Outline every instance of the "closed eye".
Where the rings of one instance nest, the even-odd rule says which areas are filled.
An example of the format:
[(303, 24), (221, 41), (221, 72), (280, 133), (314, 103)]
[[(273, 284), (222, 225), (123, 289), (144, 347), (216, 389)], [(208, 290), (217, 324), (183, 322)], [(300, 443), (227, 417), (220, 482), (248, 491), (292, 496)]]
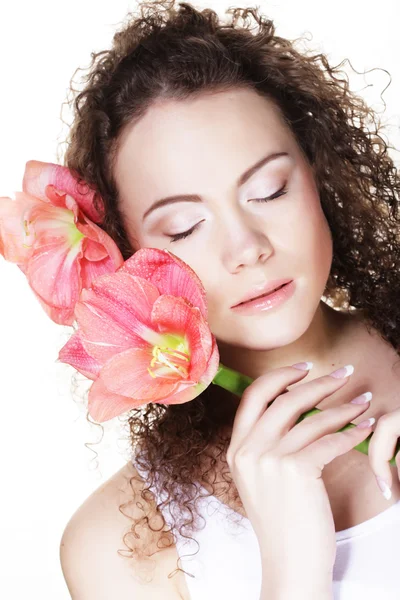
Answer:
[[(258, 198), (252, 199), (256, 202), (267, 202), (275, 199), (287, 193), (286, 183), (282, 188), (270, 196), (262, 198)], [(171, 239), (171, 243), (187, 237), (195, 230), (198, 228), (202, 221), (201, 221), (191, 228), (191, 229), (181, 233), (175, 234), (174, 236), (168, 235)]]

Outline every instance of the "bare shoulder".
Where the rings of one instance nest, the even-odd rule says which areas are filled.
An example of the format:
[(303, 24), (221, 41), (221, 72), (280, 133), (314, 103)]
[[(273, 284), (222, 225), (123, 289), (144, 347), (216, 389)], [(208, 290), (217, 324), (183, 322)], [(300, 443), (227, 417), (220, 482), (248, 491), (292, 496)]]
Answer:
[[(136, 529), (141, 538), (139, 542), (131, 535), (127, 536), (127, 546), (122, 537), (131, 530), (133, 522), (144, 516), (142, 499), (140, 493), (143, 483), (133, 464), (129, 462), (92, 493), (74, 513), (65, 527), (60, 544), (60, 558), (63, 574), (70, 593), (73, 600), (108, 600), (112, 598), (119, 600), (145, 600), (161, 598), (165, 600), (180, 600), (179, 583), (181, 579), (176, 576), (168, 578), (169, 574), (177, 568), (178, 555), (175, 545), (159, 550), (155, 533), (145, 526), (138, 525)], [(132, 539), (137, 544), (142, 544), (148, 554), (156, 553), (150, 559), (133, 561), (128, 549), (133, 544)], [(155, 513), (152, 519), (152, 529), (161, 529), (162, 521)], [(132, 502), (138, 491), (142, 509), (136, 505), (137, 499)]]

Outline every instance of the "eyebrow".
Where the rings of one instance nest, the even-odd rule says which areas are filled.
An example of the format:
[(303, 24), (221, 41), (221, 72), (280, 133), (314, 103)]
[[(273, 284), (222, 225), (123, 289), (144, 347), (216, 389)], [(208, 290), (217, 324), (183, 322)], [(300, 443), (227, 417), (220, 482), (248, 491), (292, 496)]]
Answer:
[[(165, 197), (156, 201), (144, 214), (142, 218), (143, 222), (147, 216), (156, 209), (162, 206), (172, 203), (183, 201), (201, 202), (202, 200), (198, 194), (179, 194)], [(263, 166), (271, 161), (283, 156), (288, 156), (288, 152), (276, 152), (265, 156), (258, 161), (244, 172), (238, 179), (236, 183), (237, 187), (241, 186), (257, 171)]]

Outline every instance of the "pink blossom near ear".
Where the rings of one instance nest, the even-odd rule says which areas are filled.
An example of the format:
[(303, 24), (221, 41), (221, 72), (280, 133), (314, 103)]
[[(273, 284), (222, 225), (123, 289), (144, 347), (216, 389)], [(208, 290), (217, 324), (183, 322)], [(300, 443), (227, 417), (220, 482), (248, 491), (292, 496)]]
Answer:
[(89, 390), (88, 405), (89, 413), (97, 422), (103, 422), (149, 402), (168, 404), (178, 404), (190, 401), (201, 393), (213, 380), (219, 367), (218, 347), (207, 322), (207, 309), (204, 289), (198, 277), (186, 263), (168, 252), (153, 248), (141, 248), (114, 273), (98, 278), (89, 289), (83, 289), (75, 308), (78, 329), (59, 352), (59, 360), (71, 365), (94, 382)]
[(86, 194), (79, 190), (74, 178), (65, 167), (36, 161), (28, 161), (23, 182), (24, 191), (15, 193), (15, 199), (0, 197), (0, 252), (5, 259), (16, 264), (26, 276), (29, 284), (48, 316), (58, 324), (72, 325), (74, 318), (74, 309), (82, 288), (87, 287), (98, 277), (117, 270), (124, 262), (118, 247), (111, 237), (88, 217), (87, 212), (97, 219), (100, 213), (89, 203), (94, 196), (94, 192)]

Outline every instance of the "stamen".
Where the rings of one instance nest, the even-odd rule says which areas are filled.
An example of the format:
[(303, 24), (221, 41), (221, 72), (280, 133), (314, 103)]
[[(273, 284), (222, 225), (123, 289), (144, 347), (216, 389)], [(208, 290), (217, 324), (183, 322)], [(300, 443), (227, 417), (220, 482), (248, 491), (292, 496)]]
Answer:
[[(185, 353), (179, 351), (168, 347), (163, 347), (156, 345), (152, 349), (153, 358), (150, 363), (151, 368), (158, 363), (161, 365), (166, 365), (173, 371), (184, 378), (188, 378), (188, 369), (182, 365), (182, 361), (190, 362), (189, 356)], [(157, 376), (148, 367), (148, 371), (152, 378), (156, 378)], [(173, 362), (172, 358), (178, 359)]]

